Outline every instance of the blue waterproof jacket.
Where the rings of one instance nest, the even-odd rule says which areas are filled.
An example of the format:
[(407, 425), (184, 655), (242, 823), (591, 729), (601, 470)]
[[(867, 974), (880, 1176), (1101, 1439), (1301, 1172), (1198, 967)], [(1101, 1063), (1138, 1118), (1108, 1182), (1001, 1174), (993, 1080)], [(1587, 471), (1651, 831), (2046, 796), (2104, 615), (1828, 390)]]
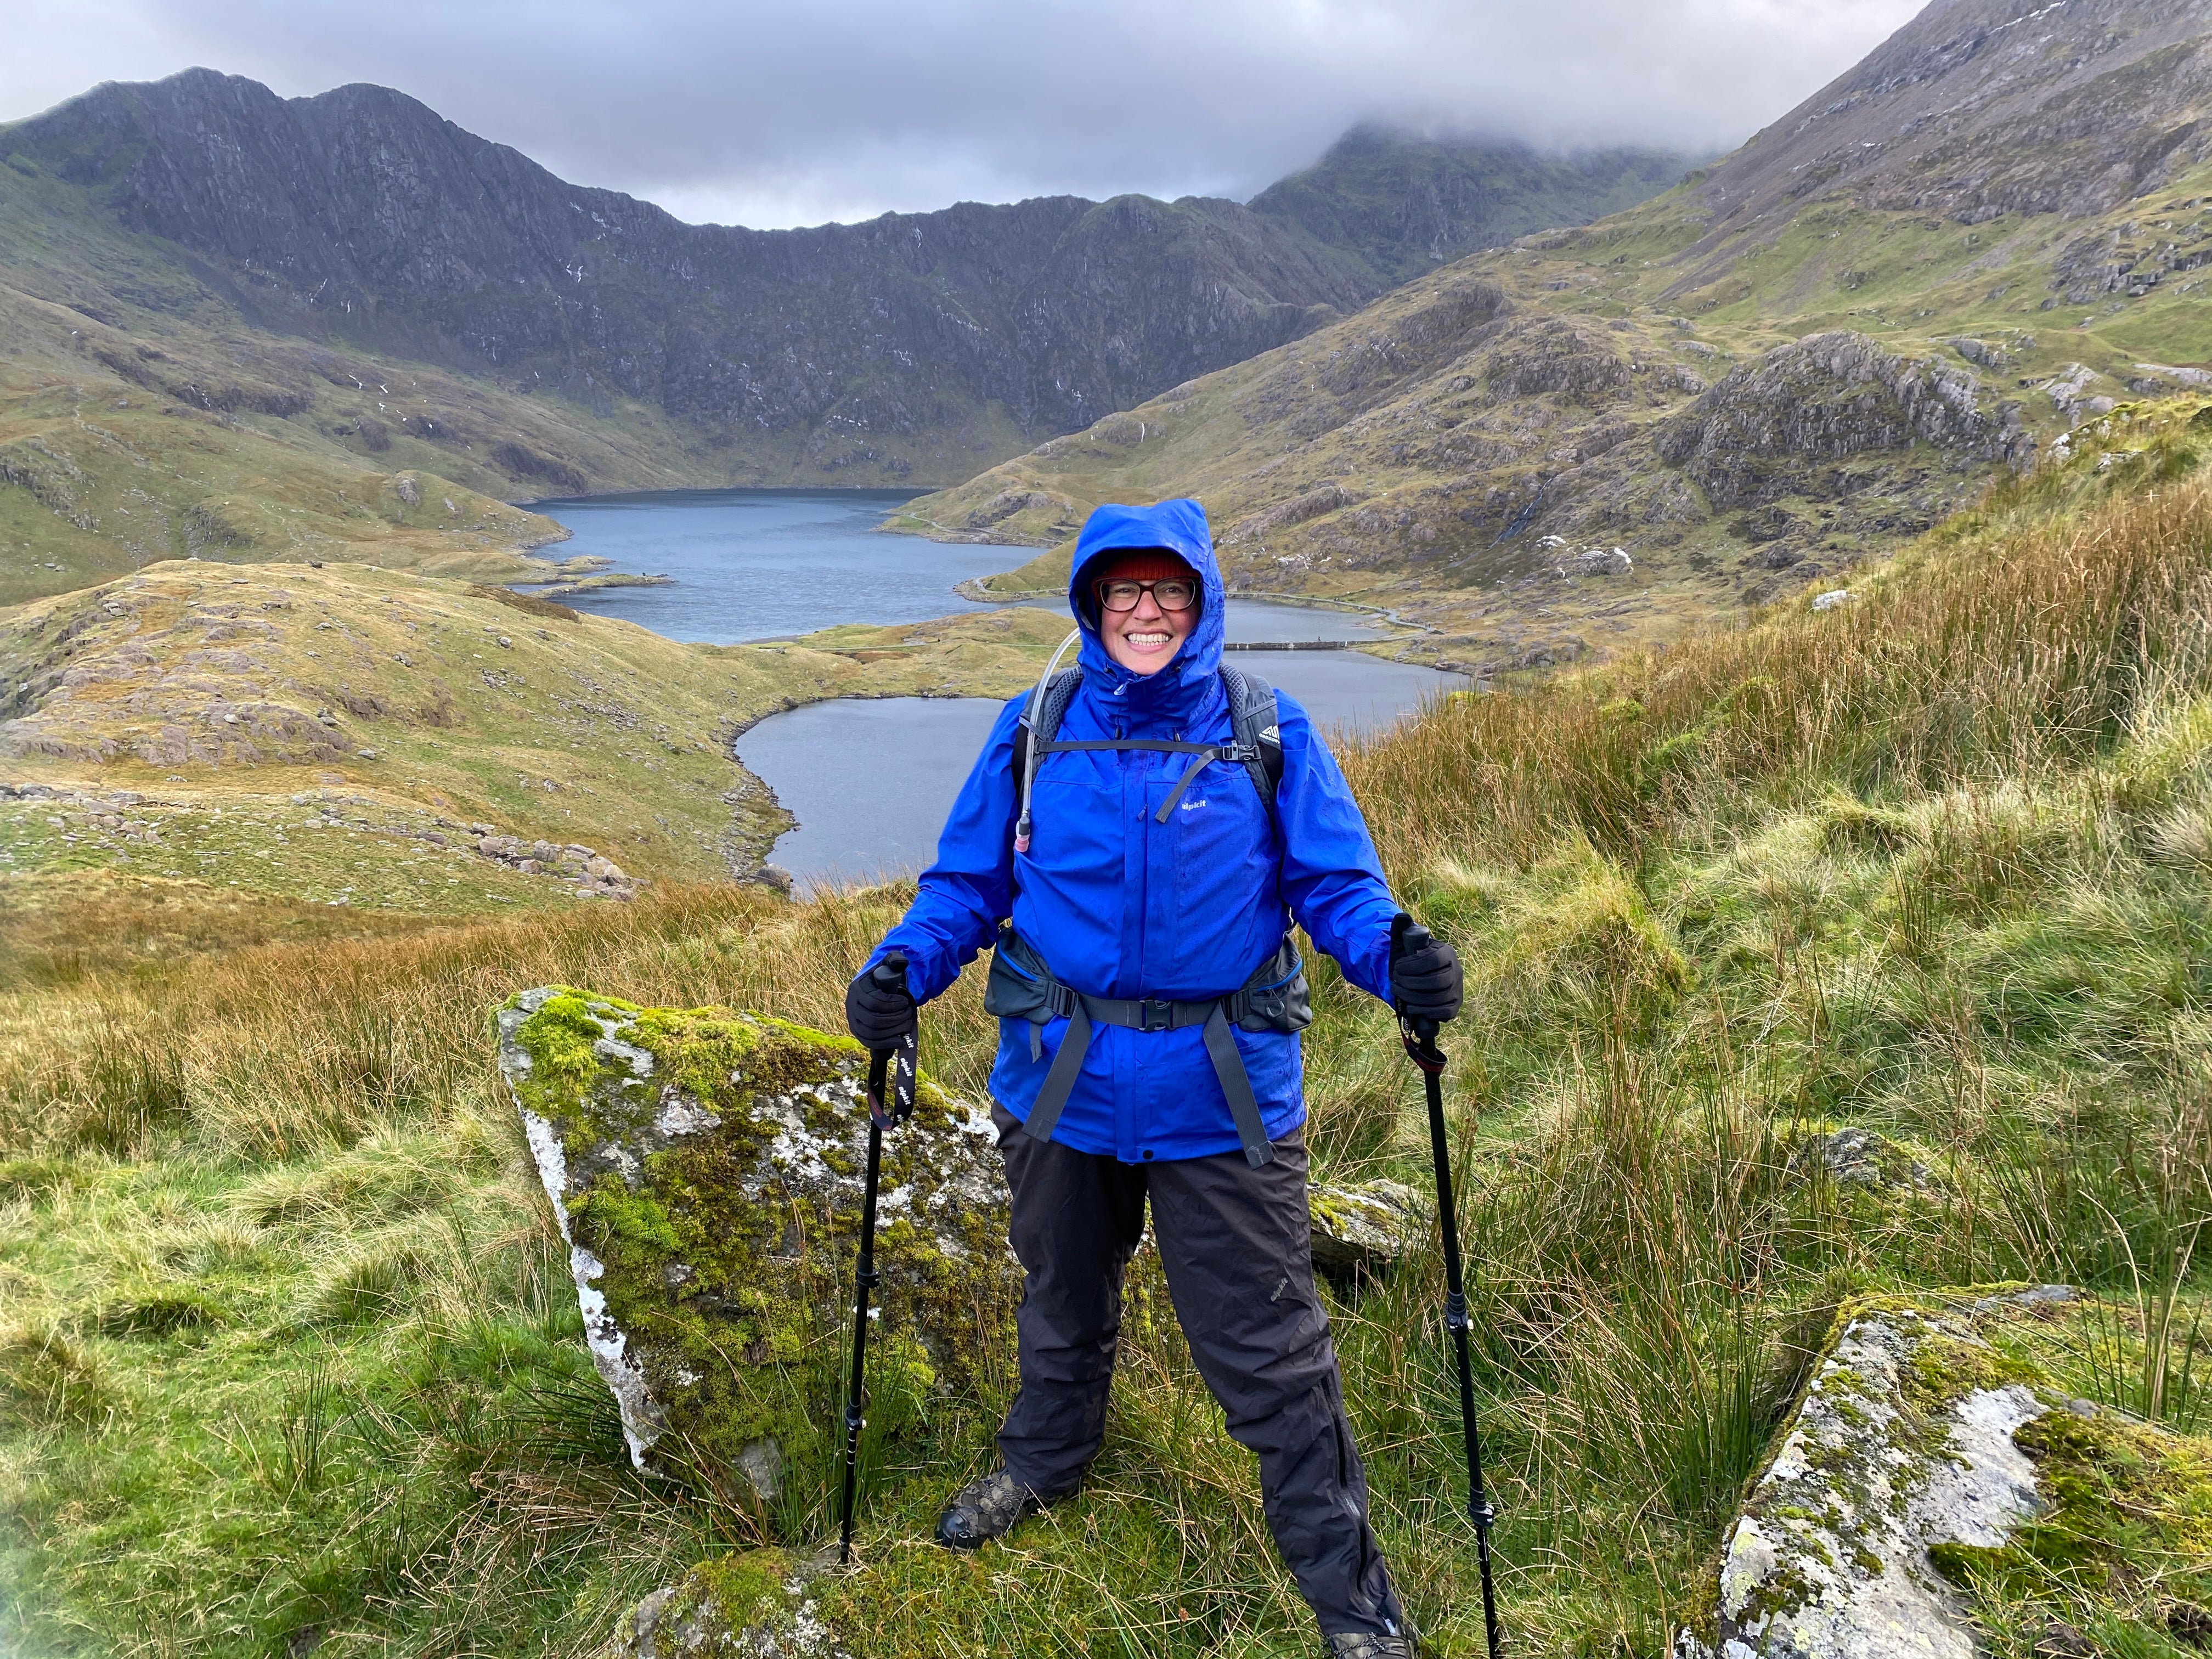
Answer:
[[(1143, 750), (1057, 752), (1040, 759), (1032, 796), (1032, 844), (1025, 854), (1012, 848), (1018, 805), (1012, 744), (1025, 696), (1006, 705), (952, 810), (914, 903), (869, 961), (903, 951), (911, 994), (924, 1003), (948, 988), (1007, 918), (1061, 982), (1094, 997), (1198, 1001), (1234, 992), (1280, 945), (1293, 918), (1361, 989), (1388, 998), (1389, 925), (1396, 911), (1365, 824), (1340, 770), (1299, 705), (1277, 693), (1284, 765), (1273, 824), (1244, 765), (1216, 761), (1199, 773), (1165, 824), (1154, 817), (1190, 763), (1188, 755)], [(1080, 622), (1082, 683), (1056, 733), (1062, 739), (1157, 737), (1199, 743), (1231, 740), (1231, 715), (1219, 677), (1225, 599), (1202, 507), (1194, 500), (1170, 500), (1151, 507), (1101, 506), (1079, 535), (1070, 582), (1071, 605)], [(1199, 1028), (1155, 1031), (1100, 1025), (1051, 1139), (1079, 1150), (1135, 1162), (1209, 1156), (1238, 1149), (1239, 1139)], [(1089, 572), (1110, 551), (1162, 546), (1180, 554), (1203, 579), (1202, 613), (1174, 659), (1151, 676), (1134, 675), (1111, 660), (1091, 619)], [(1270, 1139), (1304, 1120), (1298, 1036), (1232, 1028)], [(1029, 1022), (1006, 1019), (989, 1088), (1004, 1109), (1025, 1120), (1067, 1026), (1062, 1019), (1044, 1026), (1042, 1055), (1033, 1057)]]

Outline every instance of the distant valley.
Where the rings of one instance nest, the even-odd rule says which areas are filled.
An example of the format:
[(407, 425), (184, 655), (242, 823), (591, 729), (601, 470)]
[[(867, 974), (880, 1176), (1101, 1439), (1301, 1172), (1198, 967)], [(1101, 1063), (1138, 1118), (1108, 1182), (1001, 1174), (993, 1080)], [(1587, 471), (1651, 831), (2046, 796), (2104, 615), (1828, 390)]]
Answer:
[(690, 485), (945, 485), (1179, 383), (1294, 339), (1358, 309), (1405, 275), (1543, 223), (1580, 222), (1667, 187), (1685, 159), (1634, 149), (1551, 159), (1509, 145), (1433, 142), (1364, 131), (1255, 201), (1051, 198), (784, 232), (686, 225), (633, 198), (567, 185), (512, 149), (474, 137), (402, 94), (364, 85), (286, 101), (252, 81), (195, 70), (153, 84), (104, 86), (0, 134), (0, 604), (118, 574), (156, 556), (370, 557), (480, 577), (531, 574), (514, 557), (558, 531), (495, 506), (547, 494)]

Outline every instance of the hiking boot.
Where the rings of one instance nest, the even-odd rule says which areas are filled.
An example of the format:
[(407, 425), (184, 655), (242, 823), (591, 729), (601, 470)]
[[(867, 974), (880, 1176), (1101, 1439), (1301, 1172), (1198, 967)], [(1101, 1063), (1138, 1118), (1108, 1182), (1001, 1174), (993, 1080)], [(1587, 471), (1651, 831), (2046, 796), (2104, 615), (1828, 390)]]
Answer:
[(1018, 1483), (1002, 1466), (969, 1483), (955, 1494), (940, 1515), (935, 1530), (936, 1541), (952, 1549), (975, 1550), (989, 1540), (1001, 1536), (1021, 1519), (1041, 1511), (1045, 1505), (1035, 1492)]
[(1410, 1632), (1401, 1635), (1390, 1636), (1365, 1632), (1343, 1632), (1326, 1638), (1329, 1659), (1416, 1659), (1418, 1651)]

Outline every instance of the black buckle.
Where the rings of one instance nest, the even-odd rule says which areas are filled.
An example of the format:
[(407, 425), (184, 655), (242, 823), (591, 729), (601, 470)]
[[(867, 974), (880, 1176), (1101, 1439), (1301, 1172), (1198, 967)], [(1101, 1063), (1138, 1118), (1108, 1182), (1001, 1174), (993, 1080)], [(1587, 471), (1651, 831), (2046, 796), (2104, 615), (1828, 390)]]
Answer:
[(1160, 999), (1140, 999), (1138, 1004), (1139, 1023), (1138, 1030), (1147, 1032), (1168, 1030), (1173, 1029), (1174, 1005), (1171, 1000)]

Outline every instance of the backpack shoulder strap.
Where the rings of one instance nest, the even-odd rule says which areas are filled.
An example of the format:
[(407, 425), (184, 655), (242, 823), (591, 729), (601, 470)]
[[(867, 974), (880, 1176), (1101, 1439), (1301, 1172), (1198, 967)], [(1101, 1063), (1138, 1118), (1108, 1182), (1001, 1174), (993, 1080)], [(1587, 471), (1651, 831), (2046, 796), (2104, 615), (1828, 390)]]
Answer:
[(1031, 741), (1040, 744), (1053, 743), (1066, 710), (1080, 685), (1083, 670), (1078, 665), (1054, 673), (1046, 684), (1034, 716), (1035, 730), (1031, 726), (1032, 716), (1026, 712), (1018, 720), (1013, 740), (1012, 764), (1018, 778), (1025, 776)]
[(1234, 740), (1256, 756), (1245, 763), (1255, 787), (1267, 809), (1271, 822), (1277, 818), (1276, 799), (1284, 769), (1276, 692), (1265, 679), (1252, 672), (1225, 665), (1219, 671), (1230, 708)]

